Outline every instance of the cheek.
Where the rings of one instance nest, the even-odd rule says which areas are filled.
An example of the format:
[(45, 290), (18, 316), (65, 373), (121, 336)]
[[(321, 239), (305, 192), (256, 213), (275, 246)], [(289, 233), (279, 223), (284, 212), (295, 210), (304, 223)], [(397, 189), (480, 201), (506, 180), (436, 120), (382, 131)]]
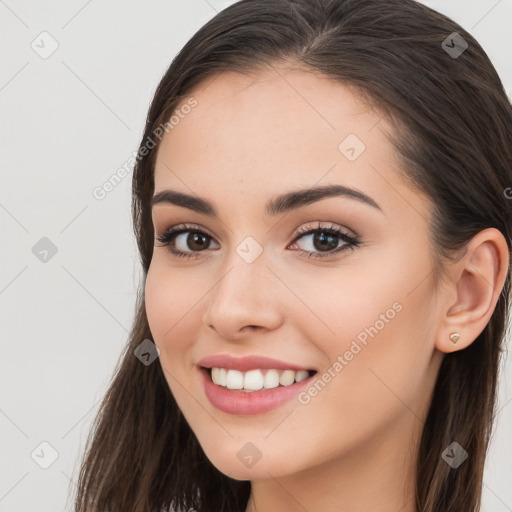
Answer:
[(154, 258), (148, 271), (145, 286), (145, 301), (148, 320), (153, 334), (160, 338), (172, 328), (177, 327), (180, 318), (184, 318), (192, 309), (201, 296), (200, 291), (191, 280), (192, 276), (184, 271), (174, 269), (165, 265), (161, 258)]
[(184, 271), (180, 272), (166, 266), (163, 262), (154, 259), (148, 271), (145, 287), (145, 304), (148, 321), (154, 341), (164, 354), (177, 354), (187, 349), (194, 337), (193, 329), (198, 329), (201, 324), (201, 318), (199, 312), (200, 301), (204, 294), (202, 288), (191, 280), (191, 276)]
[(320, 350), (329, 355), (331, 360), (349, 349), (352, 340), (357, 339), (363, 344), (371, 339), (382, 338), (384, 333), (400, 314), (405, 302), (409, 301), (408, 293), (411, 289), (417, 263), (413, 264), (409, 255), (401, 261), (390, 243), (391, 248), (386, 251), (379, 247), (379, 260), (369, 249), (361, 258), (356, 255), (345, 263), (341, 261), (338, 266), (326, 269), (316, 269), (309, 273), (301, 272), (286, 275), (286, 282), (290, 283), (296, 296), (301, 300), (302, 304), (295, 300), (287, 312), (294, 322), (299, 321), (304, 338), (317, 345)]
[(159, 361), (170, 390), (188, 421), (194, 421), (190, 415), (194, 404), (190, 397), (190, 382), (193, 369), (189, 355), (197, 336), (196, 332), (200, 327), (202, 320), (198, 307), (201, 298), (204, 294), (204, 290), (195, 286), (185, 271), (181, 272), (168, 268), (163, 261), (155, 258), (152, 262), (147, 275), (145, 287), (145, 301), (147, 318), (154, 342), (160, 351)]

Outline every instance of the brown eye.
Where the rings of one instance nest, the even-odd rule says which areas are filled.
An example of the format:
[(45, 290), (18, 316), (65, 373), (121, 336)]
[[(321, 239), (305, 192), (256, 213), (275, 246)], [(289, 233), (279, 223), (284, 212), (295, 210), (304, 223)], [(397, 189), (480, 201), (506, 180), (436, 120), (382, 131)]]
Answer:
[(209, 237), (201, 234), (197, 232), (191, 232), (188, 236), (184, 237), (184, 245), (188, 248), (192, 250), (197, 250), (201, 251), (208, 247), (208, 241), (207, 241)]
[(163, 246), (167, 247), (170, 253), (175, 256), (188, 258), (192, 256), (197, 257), (201, 255), (197, 253), (203, 252), (209, 248), (209, 244), (214, 239), (209, 235), (197, 228), (184, 225), (178, 225), (170, 228), (161, 235), (156, 238)]
[[(312, 229), (307, 228), (300, 230), (300, 234), (294, 239), (293, 246), (298, 246), (297, 241), (310, 238), (308, 242), (304, 244), (305, 248), (299, 248), (299, 252), (312, 258), (322, 258), (336, 255), (346, 250), (355, 248), (360, 244), (359, 240), (349, 235), (339, 228), (331, 225), (330, 227), (319, 227)], [(343, 244), (340, 246), (340, 241)]]

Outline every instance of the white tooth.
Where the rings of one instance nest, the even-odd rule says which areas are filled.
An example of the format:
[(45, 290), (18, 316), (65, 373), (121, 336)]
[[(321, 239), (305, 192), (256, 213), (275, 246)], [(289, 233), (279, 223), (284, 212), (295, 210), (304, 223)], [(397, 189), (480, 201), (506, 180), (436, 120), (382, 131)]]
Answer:
[(244, 389), (249, 390), (258, 390), (263, 388), (264, 379), (261, 371), (257, 369), (255, 370), (247, 371), (244, 376)]
[(279, 385), (288, 386), (296, 382), (301, 382), (309, 377), (309, 372), (305, 370), (298, 371), (290, 370), (283, 370), (280, 375), (278, 370), (271, 369), (264, 371), (259, 369), (243, 372), (236, 370), (215, 367), (211, 369), (211, 376), (212, 380), (215, 384), (235, 390), (240, 390), (249, 392), (264, 389), (270, 389), (278, 387)]
[(238, 389), (238, 390), (243, 388), (244, 378), (242, 372), (235, 370), (231, 369), (227, 371), (226, 381), (227, 389)]
[(274, 369), (271, 369), (266, 372), (264, 379), (264, 386), (267, 390), (268, 389), (274, 388), (279, 386), (279, 375), (278, 371)]
[(309, 377), (309, 374), (307, 370), (303, 370), (301, 371), (297, 371), (295, 375), (295, 380), (296, 382), (300, 382), (303, 380), (304, 380)]
[(279, 381), (281, 385), (285, 386), (290, 385), (294, 383), (295, 377), (295, 371), (291, 370), (284, 370), (280, 376)]

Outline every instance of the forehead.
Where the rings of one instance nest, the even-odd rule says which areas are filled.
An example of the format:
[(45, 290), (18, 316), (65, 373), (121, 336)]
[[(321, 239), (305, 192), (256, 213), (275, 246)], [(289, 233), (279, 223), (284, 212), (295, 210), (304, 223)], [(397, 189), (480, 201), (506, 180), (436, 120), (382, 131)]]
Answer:
[[(187, 142), (201, 148), (201, 153), (192, 156), (200, 157), (213, 148), (217, 151), (226, 150), (235, 157), (259, 155), (262, 145), (274, 151), (265, 158), (282, 155), (288, 159), (292, 151), (298, 158), (302, 153), (311, 154), (311, 149), (317, 149), (312, 156), (326, 159), (332, 154), (339, 156), (339, 144), (348, 134), (353, 133), (364, 143), (380, 138), (380, 143), (385, 142), (378, 131), (370, 133), (383, 116), (374, 112), (359, 99), (354, 89), (314, 72), (275, 67), (257, 74), (245, 75), (233, 72), (221, 73), (207, 79), (189, 93), (189, 97), (193, 96), (197, 104), (188, 114), (180, 115), (179, 124), (173, 128), (163, 145), (179, 150)], [(186, 98), (175, 110), (179, 111), (186, 102)]]
[(179, 117), (179, 122), (164, 136), (158, 152), (155, 168), (155, 192), (168, 188), (210, 197), (220, 197), (233, 203), (235, 194), (263, 198), (296, 188), (310, 187), (319, 184), (336, 183), (361, 189), (371, 196), (380, 197), (379, 204), (393, 208), (398, 194), (419, 195), (411, 190), (398, 191), (396, 187), (403, 187), (398, 172), (396, 155), (383, 130), (391, 131), (384, 116), (364, 103), (354, 89), (314, 72), (274, 67), (256, 75), (247, 76), (239, 73), (227, 72), (215, 75), (200, 83), (178, 106), (176, 112), (192, 96), (198, 104)]

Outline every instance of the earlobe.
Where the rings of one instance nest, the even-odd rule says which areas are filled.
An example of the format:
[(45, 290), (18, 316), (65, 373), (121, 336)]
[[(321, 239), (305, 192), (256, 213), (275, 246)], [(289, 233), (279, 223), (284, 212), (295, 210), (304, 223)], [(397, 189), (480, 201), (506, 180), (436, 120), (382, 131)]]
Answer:
[(457, 343), (460, 337), (460, 333), (456, 332), (454, 332), (449, 335), (450, 339), (454, 344), (458, 344)]
[[(491, 318), (505, 282), (510, 262), (510, 255), (507, 243), (501, 232), (494, 228), (487, 228), (474, 236), (467, 246), (467, 250), (463, 257), (453, 265), (449, 272), (450, 280), (446, 295), (447, 304), (440, 323), (435, 347), (442, 352), (446, 353), (464, 349), (472, 343), (482, 332)], [(455, 290), (455, 302), (452, 300)]]

